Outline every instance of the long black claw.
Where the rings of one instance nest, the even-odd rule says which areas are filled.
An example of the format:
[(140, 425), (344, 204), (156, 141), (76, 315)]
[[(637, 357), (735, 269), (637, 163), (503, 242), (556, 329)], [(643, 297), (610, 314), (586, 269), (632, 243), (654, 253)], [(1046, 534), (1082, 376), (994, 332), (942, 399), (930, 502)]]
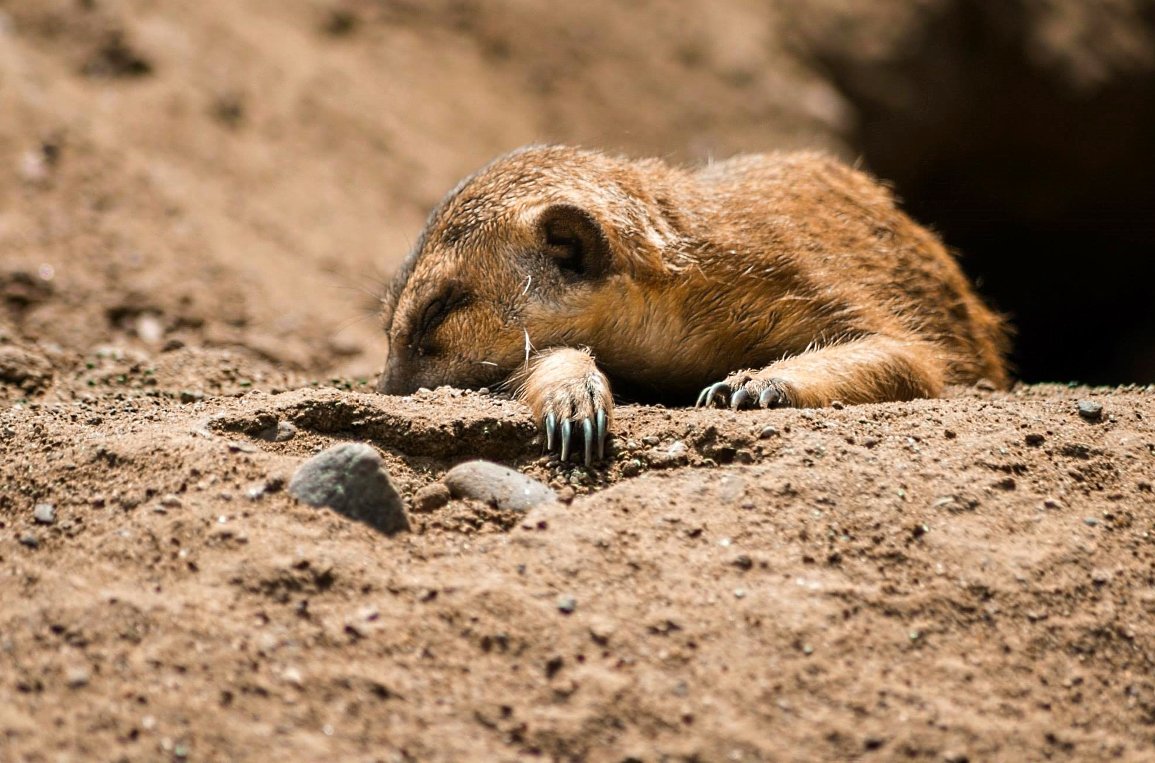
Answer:
[(739, 388), (732, 396), (730, 403), (730, 407), (735, 410), (745, 407), (750, 403), (751, 396), (745, 388)]
[(582, 422), (584, 446), (584, 454), (585, 464), (588, 468), (592, 462), (595, 427), (591, 418), (585, 418)]
[(729, 394), (729, 386), (725, 381), (712, 384), (707, 390), (704, 406), (710, 408), (716, 396), (724, 403)]
[(597, 456), (599, 460), (604, 460), (604, 449), (607, 432), (607, 416), (604, 410), (598, 409), (596, 416), (597, 438), (598, 447), (597, 452)]
[(568, 419), (562, 422), (561, 427), (560, 460), (563, 462), (567, 461), (570, 449), (570, 442), (572, 431), (572, 422)]
[(782, 401), (782, 396), (779, 390), (774, 386), (769, 386), (759, 395), (759, 405), (763, 408), (769, 408), (779, 405)]
[(556, 422), (556, 416), (552, 411), (545, 415), (544, 424), (546, 432), (546, 451), (551, 453), (554, 447)]

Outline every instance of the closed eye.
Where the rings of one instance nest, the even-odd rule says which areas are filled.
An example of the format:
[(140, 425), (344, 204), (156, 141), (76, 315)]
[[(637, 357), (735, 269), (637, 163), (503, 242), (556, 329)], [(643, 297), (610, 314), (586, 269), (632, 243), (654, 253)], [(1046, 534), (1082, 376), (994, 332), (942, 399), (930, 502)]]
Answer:
[(435, 354), (439, 348), (433, 338), (434, 333), (453, 311), (465, 306), (470, 300), (470, 296), (455, 284), (451, 284), (428, 303), (422, 313), (411, 346), (417, 355)]

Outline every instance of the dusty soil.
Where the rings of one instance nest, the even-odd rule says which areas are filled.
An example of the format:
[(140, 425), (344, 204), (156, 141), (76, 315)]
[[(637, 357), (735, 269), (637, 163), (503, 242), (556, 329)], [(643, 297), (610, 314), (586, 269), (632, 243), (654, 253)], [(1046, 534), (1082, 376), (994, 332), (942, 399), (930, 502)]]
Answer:
[[(424, 212), (460, 175), (515, 144), (549, 138), (687, 158), (777, 147), (820, 146), (853, 158), (852, 114), (833, 88), (791, 54), (770, 4), (733, 2), (719, 15), (692, 1), (656, 16), (646, 3), (555, 6), (457, 2), (208, 2), (0, 0), (0, 760), (15, 760), (724, 760), (1145, 760), (1155, 753), (1155, 389), (1021, 386), (1009, 392), (957, 388), (944, 400), (814, 411), (738, 412), (622, 406), (611, 461), (591, 471), (545, 459), (525, 410), (501, 396), (445, 390), (392, 399), (370, 391), (385, 350), (371, 315), (376, 287), (419, 231)], [(376, 446), (406, 500), (458, 462), (484, 456), (551, 483), (563, 501), (523, 517), (465, 500), (410, 514), (412, 532), (390, 537), (287, 495), (287, 476), (317, 450), (351, 440)], [(1102, 404), (1101, 420), (1079, 416), (1080, 399)], [(297, 427), (291, 440), (268, 438), (278, 421)]]

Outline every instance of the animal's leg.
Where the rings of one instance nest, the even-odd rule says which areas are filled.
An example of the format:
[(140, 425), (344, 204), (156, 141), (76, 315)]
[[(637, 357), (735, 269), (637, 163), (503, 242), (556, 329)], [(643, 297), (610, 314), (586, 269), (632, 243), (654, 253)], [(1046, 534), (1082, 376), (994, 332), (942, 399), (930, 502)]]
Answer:
[(759, 370), (740, 371), (702, 390), (696, 405), (729, 404), (732, 408), (767, 407), (824, 407), (836, 400), (849, 404), (907, 400), (938, 395), (943, 386), (946, 367), (945, 358), (935, 345), (922, 341), (902, 340), (880, 335), (870, 336), (805, 352), (779, 361)]
[(532, 357), (516, 395), (531, 409), (534, 419), (545, 432), (547, 451), (559, 450), (561, 461), (567, 460), (571, 450), (571, 441), (576, 437), (584, 447), (585, 464), (589, 465), (595, 457), (603, 459), (605, 442), (612, 423), (613, 399), (607, 378), (596, 366), (594, 359), (588, 351), (562, 347), (546, 350)]

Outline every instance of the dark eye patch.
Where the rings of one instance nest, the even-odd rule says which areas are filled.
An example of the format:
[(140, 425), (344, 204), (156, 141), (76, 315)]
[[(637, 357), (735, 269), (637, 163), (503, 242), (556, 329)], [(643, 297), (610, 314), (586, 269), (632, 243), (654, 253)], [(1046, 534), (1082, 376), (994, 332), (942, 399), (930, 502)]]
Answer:
[(465, 306), (471, 301), (470, 295), (457, 284), (450, 283), (429, 302), (422, 311), (410, 345), (417, 356), (436, 353), (437, 347), (430, 337), (453, 311)]

